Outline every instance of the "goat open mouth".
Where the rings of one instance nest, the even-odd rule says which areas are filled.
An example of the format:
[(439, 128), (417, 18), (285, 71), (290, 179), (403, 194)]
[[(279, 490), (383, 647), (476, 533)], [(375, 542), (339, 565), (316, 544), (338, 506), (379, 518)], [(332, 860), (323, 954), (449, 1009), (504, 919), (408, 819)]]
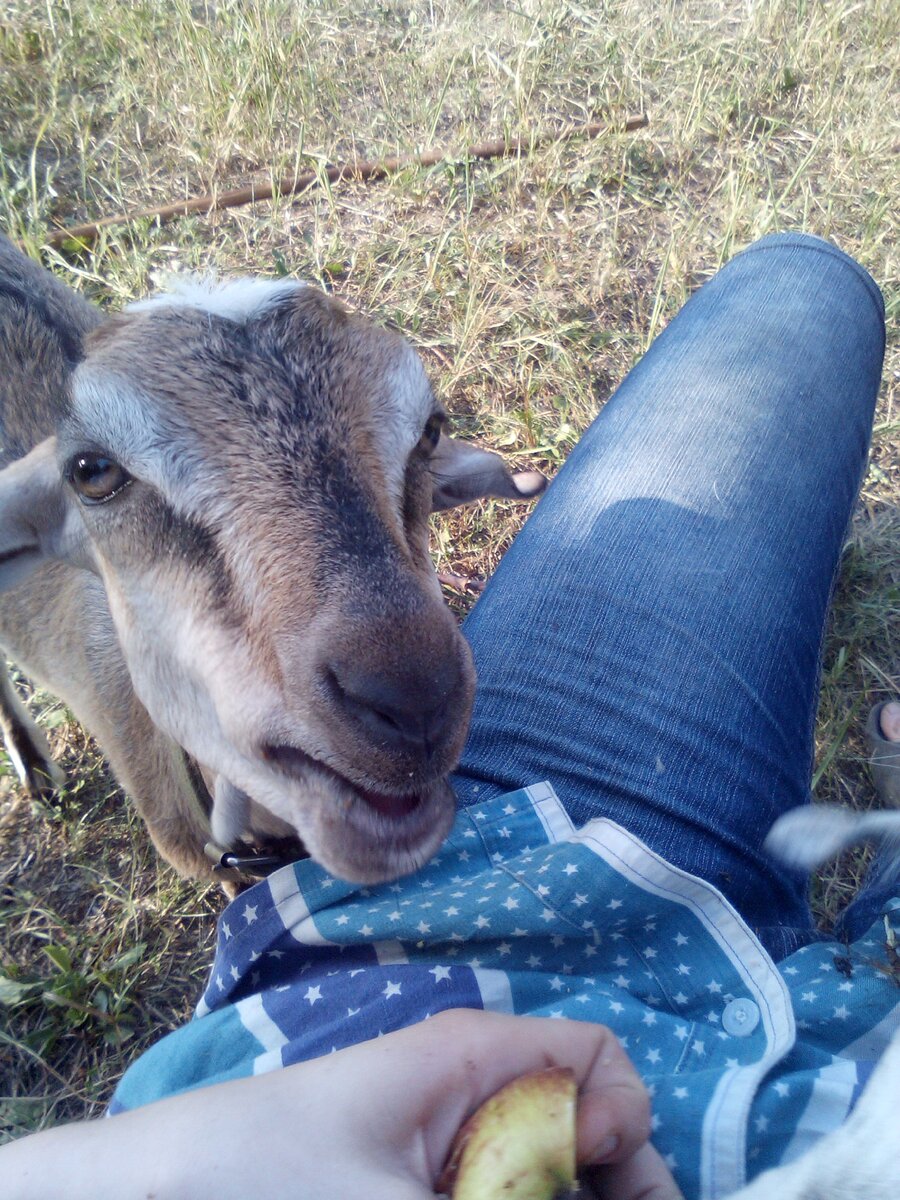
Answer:
[(333, 768), (296, 747), (282, 744), (266, 743), (262, 748), (262, 756), (271, 765), (292, 778), (303, 780), (311, 770), (328, 775), (345, 789), (349, 789), (367, 806), (388, 820), (400, 821), (411, 816), (421, 805), (423, 798), (422, 790), (406, 795), (391, 794), (360, 786)]

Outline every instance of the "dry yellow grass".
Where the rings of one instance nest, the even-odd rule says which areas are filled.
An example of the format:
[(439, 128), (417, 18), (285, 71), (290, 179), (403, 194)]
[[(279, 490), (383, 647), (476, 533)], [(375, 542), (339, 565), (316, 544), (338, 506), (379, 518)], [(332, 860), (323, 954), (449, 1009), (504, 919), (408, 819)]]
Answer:
[[(365, 7), (338, 0), (165, 0), (6, 0), (0, 20), (0, 225), (38, 253), (47, 228), (326, 163), (554, 130), (612, 112), (648, 112), (646, 132), (542, 147), (522, 159), (406, 170), (380, 184), (327, 186), (303, 196), (158, 228), (146, 223), (104, 235), (90, 253), (44, 255), (61, 277), (112, 308), (147, 290), (166, 270), (197, 267), (301, 275), (404, 329), (421, 350), (437, 386), (467, 433), (552, 472), (619, 380), (697, 284), (745, 243), (774, 229), (803, 228), (832, 237), (873, 271), (895, 320), (900, 305), (898, 67), (900, 11), (892, 0), (821, 3), (609, 0), (603, 3), (382, 0)], [(51, 707), (55, 738), (80, 784), (57, 806), (32, 813), (12, 796), (0, 829), (1, 970), (44, 981), (44, 993), (3, 1012), (0, 1105), (10, 1130), (29, 1128), (102, 1106), (124, 1061), (158, 1032), (182, 1019), (203, 975), (215, 897), (177, 883), (150, 860), (144, 841), (75, 728)], [(865, 806), (874, 800), (858, 731), (870, 702), (900, 690), (897, 553), (900, 481), (897, 340), (892, 330), (873, 452), (827, 649), (819, 731), (818, 795)], [(496, 503), (435, 525), (434, 550), (438, 567), (476, 578), (489, 574), (522, 520), (519, 509)], [(826, 922), (854, 887), (854, 864), (845, 864), (818, 883), (817, 905)]]

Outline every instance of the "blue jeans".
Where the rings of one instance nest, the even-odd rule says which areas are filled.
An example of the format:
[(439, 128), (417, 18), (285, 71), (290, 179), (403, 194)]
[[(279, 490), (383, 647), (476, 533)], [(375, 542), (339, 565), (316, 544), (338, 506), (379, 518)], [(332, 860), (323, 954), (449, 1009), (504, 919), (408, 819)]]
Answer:
[[(778, 959), (817, 936), (806, 897), (808, 880), (769, 860), (761, 842), (779, 813), (808, 800), (823, 629), (843, 542), (865, 463), (884, 349), (883, 303), (878, 289), (858, 264), (825, 241), (805, 235), (775, 235), (749, 247), (698, 292), (634, 368), (588, 430), (512, 546), (465, 625), (480, 677), (471, 732), (454, 784), (463, 805), (547, 778), (577, 825), (604, 815), (634, 832), (668, 861), (717, 885)], [(860, 929), (871, 919), (862, 901), (855, 906)]]

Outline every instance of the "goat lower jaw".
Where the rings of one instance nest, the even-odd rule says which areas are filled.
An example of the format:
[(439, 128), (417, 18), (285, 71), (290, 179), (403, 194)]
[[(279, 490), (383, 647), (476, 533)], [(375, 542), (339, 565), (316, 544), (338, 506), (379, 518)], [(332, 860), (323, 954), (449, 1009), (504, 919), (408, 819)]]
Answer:
[(417, 870), (435, 854), (450, 830), (455, 810), (455, 796), (445, 776), (438, 777), (405, 794), (377, 790), (359, 785), (334, 769), (293, 746), (267, 746), (265, 758), (282, 775), (302, 785), (309, 801), (302, 814), (295, 811), (292, 819), (279, 807), (278, 815), (289, 820), (311, 856), (333, 874), (351, 883), (369, 884), (387, 881)]
[(450, 831), (455, 811), (455, 795), (446, 779), (440, 779), (420, 791), (412, 808), (402, 816), (388, 815), (376, 808), (353, 785), (348, 785), (350, 793), (346, 806), (330, 812), (318, 828), (315, 848), (308, 843), (312, 853), (329, 871), (342, 878), (358, 884), (374, 884), (389, 881), (417, 870), (426, 864), (439, 849)]

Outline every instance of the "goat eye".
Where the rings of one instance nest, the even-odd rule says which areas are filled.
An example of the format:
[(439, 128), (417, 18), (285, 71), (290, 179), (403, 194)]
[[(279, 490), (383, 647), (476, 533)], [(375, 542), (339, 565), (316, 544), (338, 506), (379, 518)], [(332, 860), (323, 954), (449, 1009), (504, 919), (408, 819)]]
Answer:
[(433, 414), (426, 422), (420, 441), (419, 446), (425, 453), (430, 455), (436, 448), (446, 419), (440, 414)]
[(68, 474), (71, 485), (85, 504), (101, 503), (110, 499), (132, 482), (132, 478), (123, 467), (111, 459), (101, 454), (84, 454), (72, 459)]

